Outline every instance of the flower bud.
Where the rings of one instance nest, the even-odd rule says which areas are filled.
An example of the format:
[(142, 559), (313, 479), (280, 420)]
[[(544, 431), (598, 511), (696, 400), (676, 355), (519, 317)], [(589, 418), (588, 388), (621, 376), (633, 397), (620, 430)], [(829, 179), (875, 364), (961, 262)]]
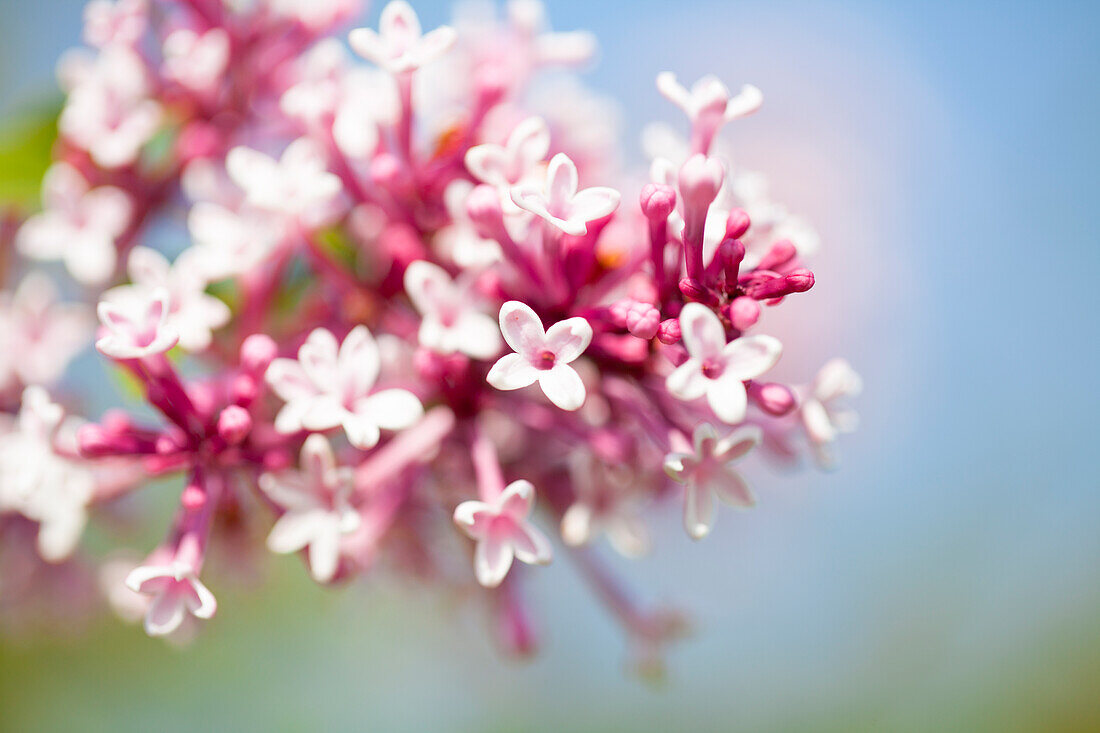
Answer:
[(778, 383), (762, 383), (752, 382), (749, 386), (749, 395), (761, 409), (774, 416), (782, 416), (787, 414), (796, 407), (797, 400), (790, 388)]
[(677, 318), (669, 318), (662, 322), (658, 328), (657, 335), (658, 340), (667, 345), (677, 344), (681, 339), (681, 327)]
[(273, 339), (263, 334), (254, 334), (247, 337), (241, 345), (240, 354), (241, 367), (247, 372), (257, 376), (262, 375), (278, 353), (278, 348)]
[(732, 239), (739, 239), (745, 235), (751, 226), (751, 221), (749, 215), (742, 208), (734, 208), (729, 214), (727, 219), (726, 226), (725, 238)]
[(228, 445), (238, 445), (247, 437), (253, 426), (252, 418), (248, 411), (238, 405), (231, 405), (222, 410), (217, 421), (217, 428), (218, 434)]
[(788, 240), (779, 240), (773, 244), (768, 252), (757, 265), (758, 269), (769, 270), (779, 270), (797, 256), (797, 251), (793, 243)]
[(676, 202), (676, 193), (674, 188), (665, 184), (649, 183), (642, 190), (640, 198), (640, 206), (645, 216), (652, 221), (663, 221), (670, 215), (675, 208)]
[(751, 297), (741, 296), (733, 300), (727, 307), (727, 316), (734, 328), (740, 331), (745, 331), (752, 327), (758, 321), (761, 311), (759, 303)]
[(688, 220), (698, 218), (705, 221), (706, 211), (717, 195), (723, 183), (725, 174), (723, 166), (718, 159), (699, 154), (690, 157), (679, 170), (678, 183), (684, 209), (684, 219)]

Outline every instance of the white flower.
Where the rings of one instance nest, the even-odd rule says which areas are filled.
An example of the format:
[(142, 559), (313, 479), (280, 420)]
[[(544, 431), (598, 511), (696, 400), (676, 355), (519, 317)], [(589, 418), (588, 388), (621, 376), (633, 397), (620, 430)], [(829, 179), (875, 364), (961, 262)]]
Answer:
[[(502, 254), (499, 243), (494, 240), (481, 237), (469, 216), (465, 202), (475, 186), (471, 182), (463, 179), (455, 179), (445, 189), (443, 198), (451, 223), (440, 230), (436, 235), (435, 244), (456, 264), (464, 268), (482, 268), (500, 261)], [(509, 205), (514, 206), (509, 199)]]
[(359, 526), (361, 518), (349, 502), (353, 486), (353, 473), (350, 467), (337, 467), (331, 447), (324, 435), (314, 434), (306, 439), (301, 451), (301, 471), (284, 471), (278, 474), (265, 473), (260, 478), (260, 487), (273, 501), (285, 510), (272, 529), (267, 540), (268, 549), (281, 554), (296, 552), (308, 546), (310, 567), (313, 578), (319, 582), (328, 582), (335, 574), (339, 562), (341, 537), (355, 531)]
[(584, 402), (586, 393), (584, 384), (576, 370), (568, 365), (578, 358), (588, 346), (593, 336), (592, 328), (584, 318), (574, 317), (558, 322), (545, 331), (538, 315), (527, 305), (518, 301), (509, 301), (502, 306), (499, 316), (500, 329), (508, 346), (516, 352), (502, 357), (492, 367), (487, 377), (489, 384), (500, 390), (513, 390), (528, 386), (537, 381), (547, 398), (562, 410), (578, 410)]
[(383, 9), (379, 23), (379, 32), (366, 28), (354, 29), (349, 35), (349, 41), (354, 51), (367, 60), (393, 74), (400, 74), (416, 70), (448, 51), (457, 38), (453, 28), (442, 26), (423, 35), (418, 17), (409, 4), (403, 0), (393, 0)]
[(89, 152), (96, 164), (106, 168), (116, 168), (134, 163), (143, 147), (158, 130), (162, 117), (161, 105), (147, 97), (149, 86), (144, 61), (131, 48), (112, 45), (99, 54), (91, 64), (71, 63), (61, 68), (63, 82), (72, 88), (59, 120), (59, 132), (73, 144)]
[(757, 87), (749, 84), (744, 85), (738, 94), (732, 97), (728, 88), (717, 78), (711, 75), (704, 76), (694, 83), (690, 91), (681, 85), (672, 72), (662, 72), (657, 77), (657, 87), (661, 94), (682, 109), (692, 122), (718, 126), (725, 122), (747, 116), (757, 111), (763, 103), (763, 95)]
[(83, 15), (84, 23), (83, 38), (89, 45), (101, 48), (117, 45), (132, 45), (140, 39), (147, 26), (148, 12), (146, 0), (92, 0), (85, 6)]
[(714, 495), (730, 506), (750, 509), (755, 503), (755, 498), (742, 477), (731, 467), (761, 441), (761, 431), (755, 426), (740, 427), (721, 439), (711, 425), (704, 423), (696, 427), (693, 437), (694, 453), (673, 452), (666, 456), (664, 466), (666, 473), (674, 480), (685, 485), (684, 527), (692, 539), (701, 539), (708, 534), (714, 522)]
[(188, 228), (194, 242), (195, 262), (206, 279), (213, 280), (237, 276), (246, 273), (262, 263), (274, 249), (286, 231), (283, 220), (252, 209), (234, 211), (217, 204), (203, 201), (194, 205), (188, 214)]
[(21, 410), (14, 430), (0, 436), (0, 512), (15, 511), (39, 523), (37, 543), (39, 553), (46, 561), (57, 562), (69, 556), (76, 547), (87, 519), (86, 506), (91, 499), (95, 488), (94, 476), (86, 466), (59, 454), (56, 445), (64, 414), (61, 407), (51, 402), (45, 390), (39, 387), (29, 387), (24, 391)]
[(459, 351), (475, 359), (487, 359), (497, 354), (501, 347), (500, 334), (494, 319), (478, 309), (472, 275), (465, 275), (453, 280), (441, 267), (420, 259), (410, 264), (406, 270), (404, 279), (405, 289), (422, 318), (418, 334), (419, 344), (445, 356)]
[(186, 28), (181, 28), (168, 35), (163, 44), (164, 62), (164, 75), (192, 91), (203, 93), (215, 91), (228, 65), (230, 57), (230, 37), (223, 28), (213, 28), (201, 34)]
[(518, 124), (513, 130), (504, 146), (488, 143), (475, 146), (466, 151), (465, 161), (467, 168), (476, 179), (495, 187), (505, 189), (522, 181), (545, 159), (550, 147), (550, 133), (545, 121), (538, 117), (531, 117)]
[(197, 260), (202, 253), (195, 249), (184, 250), (172, 265), (161, 253), (146, 247), (135, 247), (128, 258), (128, 273), (133, 284), (114, 288), (104, 294), (105, 300), (128, 299), (135, 296), (137, 290), (153, 292), (161, 288), (169, 293), (169, 309), (167, 323), (178, 334), (180, 347), (195, 352), (207, 349), (212, 339), (212, 330), (227, 324), (231, 315), (227, 304), (205, 292), (206, 281)]
[(282, 358), (274, 360), (266, 372), (267, 381), (286, 404), (276, 417), (275, 429), (284, 435), (302, 430), (321, 431), (342, 426), (353, 446), (364, 449), (374, 446), (380, 438), (380, 428), (398, 430), (411, 426), (423, 415), (423, 408), (416, 396), (404, 389), (388, 389), (371, 393), (380, 372), (381, 362), (378, 346), (366, 327), (358, 326), (350, 332), (341, 346), (330, 331), (323, 328), (314, 329), (300, 349), (297, 360)]
[(552, 549), (548, 539), (528, 520), (536, 501), (534, 489), (530, 481), (518, 480), (508, 485), (492, 502), (466, 501), (459, 505), (454, 512), (454, 521), (469, 536), (477, 541), (474, 564), (477, 581), (485, 587), (496, 587), (501, 583), (511, 567), (514, 557), (527, 564), (548, 564), (552, 558)]
[(116, 263), (116, 241), (131, 223), (132, 205), (129, 195), (117, 188), (109, 186), (91, 188), (78, 170), (66, 163), (54, 163), (43, 180), (43, 211), (29, 218), (17, 234), (16, 245), (23, 255), (38, 260), (62, 260), (75, 279), (88, 284), (100, 284), (111, 275)]
[(613, 548), (625, 557), (638, 557), (645, 553), (649, 546), (648, 532), (639, 514), (638, 497), (635, 478), (624, 466), (610, 466), (588, 454), (573, 464), (573, 484), (576, 495), (573, 503), (563, 515), (560, 529), (563, 542), (572, 547), (587, 545), (601, 533), (606, 535)]
[(667, 377), (666, 386), (669, 392), (679, 399), (687, 401), (705, 397), (712, 410), (724, 423), (735, 424), (744, 420), (747, 404), (747, 393), (743, 382), (761, 375), (777, 363), (782, 351), (782, 344), (771, 336), (744, 336), (727, 344), (725, 330), (717, 316), (708, 307), (691, 301), (685, 305), (679, 317), (683, 341), (690, 357)]
[(95, 320), (89, 308), (80, 303), (58, 303), (58, 293), (53, 281), (39, 271), (33, 271), (24, 277), (13, 294), (0, 293), (0, 390), (17, 380), (24, 385), (53, 383), (62, 375), (69, 364), (88, 342), (95, 326)]
[(342, 189), (341, 180), (327, 170), (324, 154), (314, 142), (306, 138), (300, 138), (289, 145), (278, 161), (258, 151), (245, 147), (234, 147), (226, 157), (227, 171), (234, 182), (244, 190), (246, 203), (271, 213), (294, 216), (311, 225), (318, 225), (330, 219)]
[(846, 398), (856, 396), (862, 391), (862, 380), (845, 359), (836, 358), (826, 362), (802, 397), (800, 412), (803, 424), (810, 439), (815, 445), (823, 446), (835, 441), (839, 434), (855, 431), (859, 416), (852, 410), (842, 405)]
[(149, 636), (164, 636), (178, 629), (188, 612), (197, 618), (208, 619), (214, 615), (217, 605), (215, 597), (198, 578), (194, 567), (185, 563), (175, 561), (167, 565), (143, 566), (135, 568), (126, 579), (126, 584), (132, 591), (153, 597), (144, 619), (144, 628)]
[(515, 205), (542, 218), (567, 234), (582, 236), (587, 232), (587, 224), (611, 214), (618, 206), (620, 199), (619, 191), (606, 187), (593, 187), (578, 191), (578, 175), (576, 166), (566, 154), (560, 153), (552, 158), (547, 169), (545, 183), (541, 186), (528, 183), (511, 187), (511, 197)]
[(96, 342), (96, 349), (107, 356), (118, 359), (136, 359), (165, 353), (179, 342), (179, 333), (168, 323), (169, 311), (169, 292), (163, 288), (151, 289), (133, 288), (115, 293), (110, 300), (101, 300), (97, 309), (98, 317), (108, 332)]

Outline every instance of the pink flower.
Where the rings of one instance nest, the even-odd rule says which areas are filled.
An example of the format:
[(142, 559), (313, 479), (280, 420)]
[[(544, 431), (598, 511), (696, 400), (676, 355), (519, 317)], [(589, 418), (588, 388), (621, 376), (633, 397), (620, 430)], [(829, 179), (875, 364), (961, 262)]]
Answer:
[(603, 533), (618, 553), (629, 558), (641, 557), (648, 550), (650, 542), (645, 524), (641, 517), (637, 477), (625, 466), (609, 466), (589, 455), (573, 464), (573, 484), (576, 495), (574, 502), (563, 514), (560, 530), (563, 541), (571, 547), (587, 545)]
[(188, 613), (200, 619), (209, 619), (215, 614), (217, 606), (215, 597), (198, 578), (196, 568), (183, 562), (174, 561), (166, 565), (153, 566), (145, 565), (135, 568), (126, 579), (126, 584), (132, 591), (153, 597), (147, 610), (144, 622), (145, 632), (151, 636), (165, 636), (179, 628)]
[(511, 197), (514, 203), (521, 208), (537, 215), (565, 233), (579, 236), (587, 233), (587, 223), (606, 217), (615, 211), (620, 201), (619, 191), (605, 187), (593, 187), (578, 191), (578, 174), (576, 166), (570, 158), (562, 152), (553, 157), (547, 170), (545, 184), (541, 187), (531, 184), (522, 184), (511, 189)]
[(57, 287), (47, 276), (37, 271), (32, 271), (22, 279), (14, 294), (0, 293), (0, 390), (17, 380), (24, 385), (53, 383), (62, 375), (69, 364), (88, 342), (96, 321), (89, 308), (81, 303), (58, 303)]
[(17, 235), (16, 245), (23, 255), (40, 260), (63, 260), (72, 276), (83, 283), (98, 284), (107, 279), (114, 269), (116, 261), (116, 241), (131, 223), (132, 207), (130, 197), (122, 190), (109, 186), (91, 187), (77, 169), (65, 163), (55, 163), (48, 171), (43, 182), (43, 211), (29, 218)]
[(418, 17), (409, 4), (403, 0), (393, 0), (383, 9), (379, 24), (379, 32), (366, 28), (354, 29), (349, 35), (349, 41), (354, 51), (365, 59), (394, 74), (411, 72), (444, 54), (456, 41), (455, 31), (446, 25), (422, 35)]
[(260, 265), (270, 255), (286, 232), (283, 222), (255, 209), (246, 208), (240, 211), (235, 211), (215, 203), (201, 202), (192, 207), (188, 216), (188, 228), (194, 243), (195, 259), (205, 277), (214, 280), (241, 275)]
[(538, 117), (531, 117), (518, 124), (510, 134), (504, 146), (488, 143), (469, 148), (464, 158), (467, 168), (474, 177), (484, 183), (504, 189), (522, 182), (546, 156), (550, 147), (550, 132), (544, 120)]
[(445, 355), (460, 352), (476, 359), (488, 359), (500, 352), (501, 340), (496, 321), (477, 308), (478, 300), (472, 288), (472, 278), (468, 276), (454, 280), (440, 267), (426, 261), (414, 261), (406, 270), (404, 279), (406, 291), (422, 318), (418, 333), (419, 345)]
[(454, 520), (466, 534), (477, 541), (474, 564), (477, 581), (485, 587), (496, 587), (501, 583), (511, 567), (514, 557), (527, 564), (548, 564), (552, 557), (552, 549), (548, 539), (528, 520), (535, 504), (535, 493), (532, 484), (524, 479), (511, 482), (492, 502), (470, 500), (459, 504), (454, 513)]
[(351, 444), (362, 449), (373, 447), (380, 439), (380, 429), (399, 430), (410, 426), (422, 417), (423, 408), (416, 396), (404, 389), (388, 389), (371, 393), (381, 369), (381, 358), (377, 344), (366, 327), (357, 325), (339, 345), (332, 333), (323, 328), (315, 329), (298, 351), (298, 360), (282, 358), (273, 361), (266, 371), (266, 380), (286, 403), (276, 418), (275, 427), (279, 433), (293, 433), (302, 430), (321, 431), (342, 426)]
[(312, 140), (301, 138), (289, 144), (278, 161), (260, 152), (246, 147), (233, 147), (226, 159), (227, 171), (234, 182), (244, 190), (246, 203), (273, 214), (284, 214), (299, 218), (309, 225), (319, 225), (331, 219), (342, 185), (339, 178), (327, 170), (323, 151)]
[(132, 45), (140, 39), (146, 28), (148, 19), (148, 8), (145, 0), (92, 0), (84, 7), (84, 40), (90, 45), (102, 48), (112, 45)]
[(778, 360), (783, 349), (779, 341), (769, 336), (743, 336), (727, 344), (725, 330), (717, 316), (706, 306), (694, 302), (684, 305), (679, 318), (682, 336), (689, 358), (667, 377), (666, 384), (668, 391), (679, 399), (687, 401), (705, 397), (715, 415), (728, 424), (735, 424), (744, 420), (747, 404), (747, 393), (743, 382), (761, 375), (770, 369)]
[(97, 309), (98, 317), (108, 332), (96, 342), (96, 349), (107, 356), (118, 359), (138, 359), (167, 352), (179, 342), (179, 335), (175, 328), (168, 323), (170, 294), (163, 288), (151, 289), (134, 289), (117, 293), (110, 299), (101, 300)]
[(169, 309), (167, 325), (179, 335), (179, 343), (182, 348), (196, 352), (205, 350), (211, 343), (213, 330), (227, 324), (232, 314), (225, 303), (205, 292), (207, 282), (199, 268), (201, 252), (193, 248), (183, 251), (173, 265), (157, 251), (144, 247), (132, 249), (128, 262), (128, 272), (133, 284), (114, 288), (103, 295), (107, 301), (140, 297), (139, 291), (152, 292), (161, 289), (169, 293)]
[(282, 554), (297, 552), (308, 546), (311, 574), (316, 581), (323, 583), (333, 579), (339, 563), (341, 538), (359, 528), (360, 516), (350, 504), (353, 481), (352, 468), (337, 467), (331, 447), (324, 436), (315, 434), (308, 437), (302, 447), (300, 462), (302, 471), (289, 470), (277, 474), (265, 473), (260, 478), (260, 487), (273, 501), (285, 510), (272, 529), (266, 542), (271, 551)]
[(754, 426), (744, 426), (721, 438), (710, 424), (704, 423), (696, 427), (693, 437), (694, 451), (690, 453), (673, 452), (667, 455), (664, 462), (665, 472), (675, 481), (685, 485), (684, 527), (692, 539), (701, 539), (708, 534), (714, 523), (714, 495), (728, 505), (739, 508), (750, 508), (755, 505), (755, 499), (744, 479), (731, 467), (762, 440), (761, 430)]
[(585, 351), (593, 336), (592, 328), (584, 318), (574, 317), (559, 322), (544, 331), (540, 318), (530, 307), (520, 301), (509, 301), (502, 306), (499, 316), (500, 329), (508, 345), (515, 353), (505, 355), (494, 364), (487, 377), (488, 383), (499, 390), (515, 390), (537, 382), (548, 399), (562, 410), (578, 410), (584, 402), (586, 393), (584, 384), (576, 370), (569, 365)]

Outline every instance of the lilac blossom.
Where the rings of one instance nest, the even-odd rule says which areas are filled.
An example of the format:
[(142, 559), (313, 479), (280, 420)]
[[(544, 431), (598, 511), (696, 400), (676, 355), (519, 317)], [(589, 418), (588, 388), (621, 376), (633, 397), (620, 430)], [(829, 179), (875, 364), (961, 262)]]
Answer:
[[(614, 102), (592, 91), (566, 70), (594, 57), (595, 39), (584, 31), (551, 31), (538, 0), (512, 0), (501, 15), (460, 10), (453, 23), (425, 32), (406, 1), (385, 5), (377, 30), (343, 28), (364, 5), (360, 0), (230, 0), (219, 2), (92, 0), (85, 13), (85, 48), (65, 54), (57, 68), (66, 97), (40, 211), (16, 215), (15, 257), (0, 260), (0, 536), (51, 562), (90, 568), (92, 555), (80, 545), (85, 525), (122, 497), (171, 490), (178, 504), (159, 541), (140, 555), (111, 553), (98, 577), (109, 604), (156, 636), (187, 637), (216, 612), (216, 600), (199, 577), (213, 545), (212, 580), (268, 558), (262, 543), (240, 527), (267, 526), (267, 550), (300, 555), (319, 584), (392, 572), (449, 588), (486, 586), (495, 637), (512, 653), (529, 654), (538, 642), (524, 583), (560, 552), (622, 628), (643, 669), (659, 669), (659, 654), (685, 631), (680, 612), (637, 604), (601, 560), (607, 546), (632, 559), (650, 549), (646, 525), (651, 509), (682, 499), (685, 529), (696, 540), (711, 531), (717, 499), (743, 509), (755, 504), (739, 462), (758, 444), (831, 464), (833, 444), (855, 424), (846, 402), (861, 386), (848, 362), (833, 360), (806, 386), (768, 380), (783, 348), (759, 329), (769, 309), (807, 295), (816, 281), (807, 261), (820, 242), (811, 225), (772, 197), (760, 175), (742, 168), (722, 128), (759, 108), (762, 94), (749, 84), (736, 94), (712, 76), (685, 89), (670, 72), (658, 76), (657, 90), (685, 112), (687, 133), (648, 127), (642, 145), (651, 161), (649, 181), (635, 179), (617, 146), (625, 126)], [(90, 341), (147, 410), (109, 409), (94, 423), (64, 417), (89, 397), (64, 383), (66, 366)], [(45, 279), (30, 263), (60, 261), (78, 286)], [(792, 352), (812, 351), (814, 340), (784, 332)]]

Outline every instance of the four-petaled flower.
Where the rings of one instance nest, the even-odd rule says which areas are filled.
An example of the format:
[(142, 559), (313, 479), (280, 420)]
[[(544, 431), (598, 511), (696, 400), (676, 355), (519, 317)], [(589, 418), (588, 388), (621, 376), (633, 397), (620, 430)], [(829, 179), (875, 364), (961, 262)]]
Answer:
[(195, 568), (183, 562), (174, 561), (166, 565), (146, 565), (135, 568), (126, 579), (126, 585), (135, 592), (153, 597), (145, 616), (144, 627), (149, 636), (165, 636), (179, 628), (187, 612), (200, 619), (209, 619), (214, 615), (217, 605), (215, 597), (198, 578)]
[(551, 160), (547, 169), (545, 181), (542, 185), (524, 183), (511, 187), (511, 197), (515, 205), (542, 218), (564, 233), (579, 236), (587, 233), (587, 224), (607, 216), (615, 211), (620, 201), (620, 192), (608, 187), (592, 187), (578, 191), (578, 171), (573, 161), (563, 153), (558, 153)]
[(800, 410), (801, 419), (811, 442), (820, 449), (826, 447), (835, 440), (839, 434), (855, 431), (858, 421), (857, 413), (844, 405), (845, 398), (856, 396), (862, 391), (862, 378), (855, 372), (847, 361), (841, 358), (833, 358), (822, 367), (809, 387), (803, 391)]
[(308, 546), (309, 563), (312, 576), (318, 582), (328, 582), (335, 575), (339, 562), (341, 537), (356, 530), (360, 524), (360, 516), (351, 505), (350, 498), (353, 487), (353, 473), (351, 467), (337, 467), (331, 446), (325, 436), (314, 434), (307, 438), (302, 447), (299, 471), (289, 470), (276, 474), (266, 473), (260, 476), (259, 486), (273, 501), (285, 510), (272, 529), (266, 542), (271, 551), (282, 554), (297, 552)]
[(41, 272), (33, 271), (24, 277), (13, 294), (0, 293), (0, 391), (17, 380), (25, 385), (52, 383), (60, 377), (72, 360), (86, 344), (95, 321), (89, 308), (82, 304), (58, 302), (58, 291), (52, 280)]
[(327, 170), (324, 152), (311, 139), (299, 138), (288, 146), (278, 160), (248, 147), (234, 147), (225, 158), (228, 175), (245, 193), (245, 201), (256, 208), (276, 214), (286, 214), (300, 218), (305, 224), (318, 225), (330, 219), (335, 210), (342, 187), (341, 179)]
[(706, 396), (709, 405), (719, 419), (729, 424), (735, 424), (744, 420), (747, 406), (747, 393), (743, 382), (759, 376), (770, 369), (778, 361), (783, 347), (777, 339), (765, 335), (743, 336), (727, 344), (725, 331), (718, 317), (707, 307), (699, 303), (690, 302), (683, 307), (679, 319), (683, 341), (690, 357), (669, 375), (666, 382), (667, 390), (677, 398), (687, 401)]
[(180, 346), (189, 351), (202, 351), (210, 345), (213, 330), (227, 324), (232, 314), (224, 302), (205, 292), (206, 280), (200, 267), (201, 251), (194, 249), (185, 250), (172, 265), (159, 251), (144, 247), (136, 247), (128, 258), (128, 273), (133, 284), (113, 288), (103, 295), (107, 301), (132, 298), (143, 292), (151, 292), (161, 289), (169, 293), (168, 325), (178, 334)]
[(539, 317), (530, 307), (520, 301), (508, 301), (501, 307), (499, 318), (500, 329), (508, 345), (515, 353), (505, 355), (494, 364), (487, 377), (488, 383), (499, 390), (513, 390), (528, 386), (537, 381), (547, 398), (563, 410), (578, 410), (584, 402), (587, 391), (577, 371), (569, 365), (583, 353), (594, 335), (590, 325), (583, 317), (574, 317), (558, 322), (545, 331)]
[(600, 534), (605, 534), (613, 548), (625, 557), (639, 557), (647, 551), (650, 543), (647, 529), (639, 513), (642, 493), (638, 491), (637, 477), (622, 465), (610, 465), (599, 460), (589, 453), (575, 463), (572, 471), (575, 500), (563, 514), (560, 530), (564, 544), (575, 547), (586, 545)]
[(471, 500), (461, 503), (454, 512), (454, 520), (466, 534), (477, 541), (474, 564), (477, 581), (485, 587), (497, 587), (507, 574), (515, 557), (527, 564), (548, 564), (552, 557), (552, 549), (548, 539), (528, 520), (535, 503), (535, 492), (531, 482), (524, 480), (518, 480), (511, 483), (491, 502)]
[(511, 132), (505, 145), (486, 143), (471, 148), (466, 152), (465, 161), (467, 168), (474, 177), (486, 184), (505, 189), (522, 181), (546, 156), (550, 147), (550, 131), (545, 121), (538, 117), (531, 117), (518, 124)]
[(473, 282), (469, 276), (453, 280), (441, 267), (426, 261), (419, 260), (410, 264), (406, 270), (404, 279), (406, 291), (422, 318), (418, 334), (419, 344), (445, 356), (459, 351), (475, 359), (487, 359), (497, 354), (502, 346), (500, 336), (495, 319), (477, 309), (477, 301), (472, 291)]
[(673, 480), (685, 485), (684, 525), (688, 534), (695, 540), (707, 536), (714, 522), (715, 510), (713, 499), (714, 494), (727, 505), (739, 508), (750, 508), (755, 505), (755, 499), (746, 482), (732, 466), (761, 441), (761, 430), (754, 426), (742, 426), (721, 439), (711, 424), (703, 423), (696, 427), (693, 437), (693, 453), (674, 452), (667, 455), (664, 462), (665, 471)]
[(96, 343), (96, 349), (107, 356), (118, 359), (137, 359), (167, 352), (179, 342), (179, 334), (169, 322), (169, 292), (163, 288), (148, 289), (135, 288), (117, 292), (109, 299), (101, 300), (97, 309), (98, 317), (108, 331)]
[(379, 33), (369, 28), (358, 28), (349, 33), (349, 42), (354, 51), (367, 60), (396, 75), (413, 71), (442, 55), (453, 45), (457, 37), (454, 29), (448, 26), (441, 26), (423, 35), (418, 17), (410, 5), (402, 0), (394, 0), (383, 9), (379, 23)]
[(42, 195), (44, 210), (28, 219), (18, 233), (16, 243), (19, 250), (25, 256), (41, 260), (63, 260), (71, 275), (82, 283), (99, 284), (111, 275), (116, 263), (116, 241), (131, 224), (132, 204), (129, 196), (122, 190), (111, 186), (90, 187), (79, 171), (68, 163), (55, 163), (48, 171), (43, 181)]
[(364, 449), (374, 446), (380, 438), (380, 428), (399, 430), (413, 425), (423, 415), (423, 408), (417, 396), (404, 389), (388, 389), (371, 393), (380, 372), (381, 360), (378, 346), (366, 326), (356, 326), (340, 345), (328, 329), (316, 328), (300, 348), (297, 360), (284, 358), (273, 360), (266, 373), (267, 381), (286, 404), (276, 416), (275, 427), (279, 433), (293, 433), (301, 430), (322, 431), (342, 426), (353, 446)]
[(708, 148), (711, 140), (724, 123), (747, 116), (757, 111), (763, 103), (763, 93), (754, 85), (745, 84), (737, 95), (732, 97), (728, 88), (716, 77), (709, 75), (700, 78), (689, 90), (680, 84), (672, 72), (662, 72), (657, 77), (656, 84), (660, 93), (683, 110), (693, 124), (695, 135)]
[(199, 93), (208, 93), (216, 90), (227, 68), (230, 59), (231, 43), (229, 33), (224, 28), (213, 28), (201, 34), (185, 27), (168, 34), (163, 44), (164, 66), (165, 76), (175, 80), (185, 87)]

